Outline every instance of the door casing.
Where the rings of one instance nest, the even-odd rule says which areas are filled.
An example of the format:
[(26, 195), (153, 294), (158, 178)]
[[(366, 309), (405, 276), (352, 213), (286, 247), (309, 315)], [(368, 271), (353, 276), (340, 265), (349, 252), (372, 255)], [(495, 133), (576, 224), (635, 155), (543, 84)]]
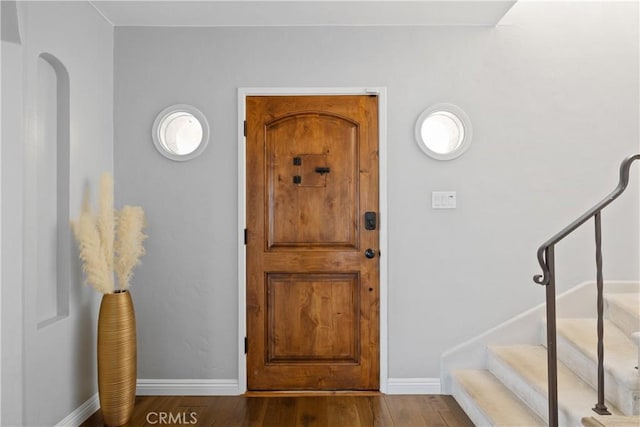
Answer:
[(388, 386), (388, 290), (387, 233), (388, 228), (387, 217), (387, 170), (386, 166), (387, 152), (386, 130), (387, 116), (387, 99), (385, 87), (349, 87), (345, 88), (238, 88), (238, 208), (238, 322), (238, 383), (239, 393), (247, 392), (247, 379), (245, 346), (246, 328), (246, 247), (244, 243), (244, 231), (246, 227), (246, 140), (244, 134), (244, 123), (246, 116), (246, 96), (284, 96), (307, 95), (378, 95), (379, 189), (380, 264), (380, 323), (379, 327), (380, 337), (380, 392), (386, 393)]

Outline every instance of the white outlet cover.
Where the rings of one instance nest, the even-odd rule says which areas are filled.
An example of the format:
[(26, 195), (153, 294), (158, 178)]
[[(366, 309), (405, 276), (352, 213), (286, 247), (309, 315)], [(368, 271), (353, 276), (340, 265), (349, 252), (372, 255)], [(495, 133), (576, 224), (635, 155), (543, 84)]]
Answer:
[(432, 194), (432, 209), (455, 209), (457, 206), (457, 196), (455, 191), (433, 191)]

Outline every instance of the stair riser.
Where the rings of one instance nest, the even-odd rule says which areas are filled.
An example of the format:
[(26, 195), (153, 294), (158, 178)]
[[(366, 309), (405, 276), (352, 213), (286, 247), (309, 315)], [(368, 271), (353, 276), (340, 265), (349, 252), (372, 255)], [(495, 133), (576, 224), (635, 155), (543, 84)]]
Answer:
[[(588, 356), (583, 353), (562, 335), (557, 335), (557, 349), (558, 359), (571, 368), (571, 369), (577, 376), (597, 390), (597, 361), (593, 360)], [(618, 383), (615, 377), (605, 371), (605, 395), (607, 400), (613, 404), (625, 415), (640, 415), (640, 395), (638, 391), (630, 390)]]
[(627, 311), (616, 304), (610, 302), (606, 302), (605, 309), (605, 316), (620, 328), (627, 336), (631, 336), (632, 333), (640, 331), (640, 319), (635, 315)]
[[(534, 412), (548, 423), (548, 397), (535, 387), (527, 382), (507, 364), (497, 357), (490, 351), (488, 351), (487, 360), (487, 368), (491, 372), (511, 390), (515, 395), (529, 406)], [(573, 418), (560, 407), (558, 417), (559, 425), (566, 426), (582, 427), (581, 418)]]

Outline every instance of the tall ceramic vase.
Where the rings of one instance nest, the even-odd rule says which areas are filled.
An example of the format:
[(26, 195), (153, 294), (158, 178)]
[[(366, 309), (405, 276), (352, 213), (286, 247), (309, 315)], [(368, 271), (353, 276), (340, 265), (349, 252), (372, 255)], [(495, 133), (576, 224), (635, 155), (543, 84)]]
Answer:
[(110, 427), (120, 426), (127, 423), (130, 419), (133, 411), (135, 400), (137, 369), (136, 336), (135, 314), (130, 293), (127, 290), (110, 294), (104, 294), (101, 302), (98, 323), (98, 340), (97, 345), (98, 367), (98, 384), (100, 405), (105, 424)]

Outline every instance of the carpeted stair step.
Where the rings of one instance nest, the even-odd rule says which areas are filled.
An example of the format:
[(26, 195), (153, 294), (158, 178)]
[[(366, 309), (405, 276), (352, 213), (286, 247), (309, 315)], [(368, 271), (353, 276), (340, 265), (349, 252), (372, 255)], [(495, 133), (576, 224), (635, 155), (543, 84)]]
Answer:
[[(539, 345), (516, 345), (512, 346), (488, 346), (487, 365), (490, 371), (508, 388), (530, 407), (539, 416), (548, 422), (548, 403), (547, 354), (545, 347)], [(562, 363), (558, 362), (558, 383), (559, 425), (582, 427), (581, 419), (593, 415), (592, 408), (597, 400), (597, 395), (591, 386), (579, 378)], [(608, 409), (615, 415), (623, 415), (614, 406), (607, 402)]]
[(605, 305), (605, 317), (609, 319), (614, 323), (628, 336), (635, 332), (640, 331), (640, 293), (612, 293), (604, 295)]
[(492, 374), (486, 370), (462, 370), (453, 372), (453, 396), (476, 426), (525, 426), (529, 427), (546, 426), (545, 422), (512, 393)]
[(585, 427), (636, 427), (640, 426), (640, 416), (594, 416), (592, 417), (586, 417), (581, 421)]
[[(640, 415), (640, 377), (636, 368), (638, 348), (625, 333), (609, 320), (604, 320), (604, 343), (605, 395), (609, 401), (613, 404), (626, 416)], [(558, 358), (584, 381), (591, 385), (592, 389), (597, 389), (597, 330), (596, 319), (557, 319), (557, 336)]]

